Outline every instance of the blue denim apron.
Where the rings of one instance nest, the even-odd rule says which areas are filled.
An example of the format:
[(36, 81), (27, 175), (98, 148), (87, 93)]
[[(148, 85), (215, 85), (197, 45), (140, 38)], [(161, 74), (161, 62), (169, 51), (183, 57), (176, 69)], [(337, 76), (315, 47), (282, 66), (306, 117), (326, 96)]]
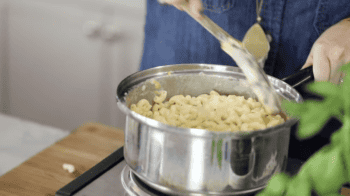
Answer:
[[(307, 1), (303, 0), (264, 0), (261, 15), (263, 20), (261, 24), (264, 30), (272, 35), (271, 49), (268, 56), (264, 69), (267, 74), (274, 76), (278, 78), (283, 78), (296, 72), (302, 67), (305, 62), (313, 44), (324, 30), (343, 19), (350, 16), (350, 4), (348, 0), (311, 0)], [(144, 50), (140, 70), (144, 70), (153, 67), (165, 65), (187, 63), (197, 63), (218, 64), (236, 66), (235, 62), (224, 52), (221, 50), (219, 42), (208, 32), (186, 13), (178, 10), (174, 6), (161, 5), (155, 0), (147, 0), (147, 12), (145, 30)], [(256, 0), (202, 0), (205, 14), (235, 38), (239, 40), (242, 40), (246, 32), (256, 21)]]
[[(281, 79), (298, 71), (304, 65), (313, 44), (323, 31), (344, 18), (350, 17), (350, 4), (348, 0), (264, 0), (261, 15), (263, 20), (261, 24), (264, 30), (272, 35), (273, 40), (270, 44), (271, 48), (264, 69), (266, 73)], [(140, 70), (164, 65), (188, 63), (203, 63), (236, 66), (235, 62), (221, 49), (218, 41), (192, 18), (185, 13), (178, 10), (172, 6), (163, 6), (158, 4), (156, 0), (148, 0), (145, 30), (144, 50)], [(236, 39), (242, 40), (246, 32), (256, 21), (256, 0), (203, 0), (204, 13)], [(323, 146), (329, 142), (330, 135), (337, 129), (328, 128), (309, 140), (300, 141), (295, 138), (296, 126), (293, 125), (291, 134), (289, 156), (296, 159), (306, 160)]]

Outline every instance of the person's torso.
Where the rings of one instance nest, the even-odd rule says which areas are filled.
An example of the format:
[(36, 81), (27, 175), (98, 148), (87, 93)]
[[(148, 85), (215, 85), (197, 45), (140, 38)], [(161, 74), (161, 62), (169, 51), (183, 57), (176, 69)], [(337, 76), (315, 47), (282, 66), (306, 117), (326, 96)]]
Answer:
[[(310, 51), (313, 44), (322, 32), (327, 28), (350, 15), (350, 5), (347, 0), (314, 0), (310, 1), (300, 0), (286, 1), (288, 0), (264, 0), (261, 12), (262, 21), (261, 25), (265, 31), (271, 35), (273, 40), (270, 44), (271, 48), (264, 69), (267, 74), (280, 78), (285, 77), (298, 71), (303, 65)], [(147, 0), (147, 14), (146, 18), (144, 52), (140, 68), (142, 70), (158, 66), (187, 63), (200, 63), (229, 65), (236, 66), (235, 62), (223, 51), (221, 50), (219, 42), (199, 24), (186, 13), (178, 10), (174, 6), (161, 5), (155, 0)], [(206, 15), (235, 38), (241, 41), (247, 31), (256, 21), (256, 0), (250, 0), (242, 1), (238, 0), (203, 0), (204, 14)]]

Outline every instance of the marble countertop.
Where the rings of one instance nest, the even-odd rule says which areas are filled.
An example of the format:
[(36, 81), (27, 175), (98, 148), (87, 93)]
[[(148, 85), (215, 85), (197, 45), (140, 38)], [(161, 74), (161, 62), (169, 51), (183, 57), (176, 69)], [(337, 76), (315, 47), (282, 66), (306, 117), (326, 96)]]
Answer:
[(27, 160), (28, 159), (71, 133), (67, 130), (63, 130), (34, 122), (26, 120), (0, 113), (0, 155), (1, 159), (0, 164), (0, 176), (11, 170)]

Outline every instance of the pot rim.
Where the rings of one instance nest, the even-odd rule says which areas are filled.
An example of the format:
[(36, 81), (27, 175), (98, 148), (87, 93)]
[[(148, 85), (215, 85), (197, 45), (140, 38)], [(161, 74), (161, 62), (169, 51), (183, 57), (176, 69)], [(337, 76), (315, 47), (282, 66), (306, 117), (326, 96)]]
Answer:
[[(117, 94), (116, 98), (118, 107), (125, 113), (127, 117), (130, 117), (143, 125), (144, 124), (150, 127), (164, 131), (175, 133), (183, 134), (200, 137), (208, 137), (212, 138), (215, 137), (222, 138), (226, 137), (237, 138), (248, 138), (274, 132), (283, 130), (287, 127), (290, 127), (297, 123), (300, 120), (298, 118), (292, 117), (283, 123), (273, 127), (252, 131), (225, 132), (221, 131), (212, 131), (203, 129), (189, 128), (185, 128), (172, 126), (144, 116), (133, 111), (128, 108), (125, 103), (119, 96), (121, 95), (121, 87), (126, 83), (136, 78), (145, 77), (146, 74), (143, 72), (153, 72), (159, 75), (159, 69), (163, 69), (160, 71), (164, 73), (170, 72), (174, 72), (174, 67), (177, 68), (175, 71), (180, 70), (178, 71), (185, 70), (180, 67), (196, 66), (203, 67), (208, 67), (212, 70), (222, 71), (223, 70), (231, 70), (239, 73), (243, 73), (239, 67), (227, 66), (223, 65), (211, 64), (188, 63), (190, 64), (174, 64), (154, 67), (146, 70), (136, 72), (130, 75), (120, 82), (117, 89)], [(268, 75), (268, 77), (283, 83), (285, 84), (298, 93), (303, 102), (302, 96), (295, 89), (285, 82), (272, 76)]]

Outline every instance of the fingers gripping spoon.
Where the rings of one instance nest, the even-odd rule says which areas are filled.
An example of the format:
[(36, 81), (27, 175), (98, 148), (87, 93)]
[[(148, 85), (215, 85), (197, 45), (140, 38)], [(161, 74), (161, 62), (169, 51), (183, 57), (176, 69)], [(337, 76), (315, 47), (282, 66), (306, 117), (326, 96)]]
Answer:
[(210, 19), (206, 15), (202, 14), (202, 18), (198, 19), (194, 17), (188, 5), (188, 2), (184, 1), (182, 4), (183, 9), (193, 18), (198, 22), (206, 29), (215, 37), (220, 41), (222, 50), (224, 50), (227, 54), (231, 56), (244, 73), (254, 92), (257, 96), (260, 102), (263, 103), (266, 111), (271, 114), (275, 114), (280, 113), (281, 109), (281, 98), (278, 96), (262, 68), (258, 65), (257, 60), (252, 56), (255, 54), (261, 55), (257, 52), (253, 52), (253, 55), (250, 53), (244, 45), (247, 45), (249, 49), (254, 46), (251, 44), (252, 39), (247, 39), (246, 44), (244, 44), (230, 35)]

